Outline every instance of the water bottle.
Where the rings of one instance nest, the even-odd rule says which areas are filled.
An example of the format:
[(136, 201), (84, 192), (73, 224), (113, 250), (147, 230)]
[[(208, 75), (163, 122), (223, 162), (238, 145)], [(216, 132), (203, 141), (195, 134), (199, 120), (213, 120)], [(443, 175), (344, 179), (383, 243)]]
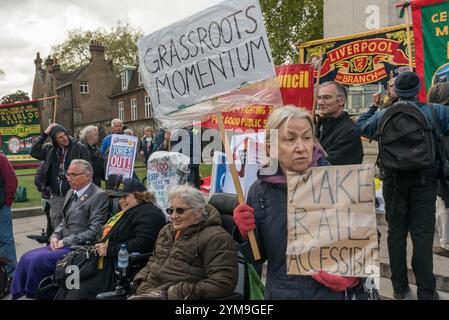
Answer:
[(126, 245), (124, 242), (122, 245), (121, 243), (120, 249), (118, 253), (118, 261), (117, 266), (119, 270), (120, 271), (121, 271), (123, 277), (127, 276), (126, 275), (126, 271), (129, 263), (129, 254), (127, 250)]

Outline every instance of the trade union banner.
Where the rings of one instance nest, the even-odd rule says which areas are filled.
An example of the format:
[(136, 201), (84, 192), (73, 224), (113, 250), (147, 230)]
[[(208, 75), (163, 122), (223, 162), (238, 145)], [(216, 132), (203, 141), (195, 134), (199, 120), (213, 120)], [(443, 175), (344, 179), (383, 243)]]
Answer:
[(39, 118), (38, 101), (27, 101), (18, 103), (0, 105), (0, 149), (7, 157), (13, 166), (29, 166), (38, 164), (39, 161), (30, 156), (31, 147), (33, 142), (38, 139), (41, 132)]
[[(289, 104), (304, 108), (311, 111), (313, 106), (313, 87), (312, 66), (309, 64), (293, 64), (289, 65), (276, 66), (276, 83), (280, 88), (283, 104), (285, 105)], [(242, 130), (243, 132), (250, 131), (256, 132), (260, 130), (265, 130), (265, 126), (268, 118), (272, 111), (272, 106), (260, 105), (252, 105), (228, 112), (223, 112), (222, 115), (226, 130)], [(217, 118), (213, 116), (208, 120), (202, 122), (202, 127), (218, 129)]]
[(415, 45), (416, 72), (421, 78), (422, 84), (419, 95), (420, 101), (425, 101), (427, 92), (434, 83), (441, 82), (449, 82), (449, 23), (449, 2), (445, 0), (416, 0), (411, 2)]
[(406, 24), (382, 29), (374, 31), (356, 34), (348, 36), (313, 41), (302, 44), (299, 48), (299, 63), (312, 63), (315, 67), (314, 76), (317, 77), (318, 60), (323, 56), (319, 83), (334, 80), (345, 85), (357, 85), (382, 82), (385, 85), (390, 78), (396, 76), (402, 71), (408, 68)]

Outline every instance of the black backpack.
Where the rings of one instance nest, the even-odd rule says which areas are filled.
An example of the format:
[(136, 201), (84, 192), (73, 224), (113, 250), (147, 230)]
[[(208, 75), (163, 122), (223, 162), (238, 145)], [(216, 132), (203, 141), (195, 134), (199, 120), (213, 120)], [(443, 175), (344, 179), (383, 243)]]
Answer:
[(380, 120), (377, 133), (379, 148), (378, 166), (382, 169), (397, 171), (402, 171), (417, 170), (429, 167), (435, 163), (436, 154), (434, 137), (432, 133), (433, 129), (427, 118), (418, 105), (412, 102), (400, 101), (387, 109), (387, 110)]

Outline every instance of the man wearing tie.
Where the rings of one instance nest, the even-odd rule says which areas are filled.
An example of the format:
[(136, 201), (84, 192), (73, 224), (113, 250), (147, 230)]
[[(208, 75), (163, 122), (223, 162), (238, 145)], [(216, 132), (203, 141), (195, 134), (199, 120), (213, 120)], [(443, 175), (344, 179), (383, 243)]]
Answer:
[(72, 160), (66, 175), (71, 188), (67, 194), (64, 201), (62, 222), (56, 228), (50, 238), (50, 245), (45, 247), (32, 250), (24, 254), (17, 265), (15, 277), (14, 276), (11, 290), (12, 298), (17, 299), (25, 295), (29, 298), (35, 298), (37, 293), (38, 284), (43, 278), (54, 273), (57, 261), (66, 253), (71, 249), (67, 248), (72, 245), (78, 245), (95, 241), (100, 230), (106, 221), (108, 216), (108, 196), (104, 191), (92, 183), (93, 169), (89, 162), (80, 159)]

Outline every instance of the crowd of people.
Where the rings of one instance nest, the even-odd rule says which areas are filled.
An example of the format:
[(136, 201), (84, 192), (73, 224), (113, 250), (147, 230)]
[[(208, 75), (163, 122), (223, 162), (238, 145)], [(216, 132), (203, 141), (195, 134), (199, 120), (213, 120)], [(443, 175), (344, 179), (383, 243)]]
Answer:
[[(42, 162), (39, 172), (40, 190), (49, 195), (49, 245), (25, 253), (14, 268), (16, 259), (10, 210), (17, 183), (15, 173), (5, 156), (0, 153), (0, 255), (12, 261), (6, 268), (11, 281), (12, 300), (25, 296), (36, 299), (40, 281), (55, 272), (57, 261), (78, 245), (93, 243), (98, 256), (98, 272), (82, 280), (78, 289), (61, 286), (53, 299), (94, 299), (100, 293), (113, 290), (117, 280), (115, 270), (121, 244), (125, 244), (130, 252), (153, 252), (147, 264), (131, 279), (136, 292), (128, 299), (214, 299), (230, 296), (236, 287), (238, 276), (238, 251), (260, 271), (263, 263), (267, 264), (265, 299), (369, 299), (363, 279), (333, 275), (321, 270), (310, 276), (288, 275), (286, 271), (287, 231), (287, 171), (301, 173), (312, 167), (360, 164), (364, 157), (361, 137), (379, 140), (381, 173), (388, 228), (387, 241), (395, 299), (403, 299), (410, 288), (407, 276), (406, 247), (407, 233), (411, 235), (413, 246), (412, 268), (415, 273), (418, 299), (438, 299), (433, 271), (433, 241), (436, 221), (441, 242), (440, 253), (446, 255), (449, 251), (448, 226), (449, 194), (442, 168), (443, 158), (436, 156), (424, 166), (403, 170), (393, 168), (383, 154), (385, 140), (382, 131), (387, 125), (386, 115), (393, 119), (398, 105), (419, 110), (432, 128), (438, 126), (445, 135), (449, 134), (449, 83), (436, 84), (429, 90), (428, 102), (417, 102), (421, 82), (414, 72), (404, 72), (388, 82), (388, 96), (383, 101), (380, 94), (373, 95), (373, 105), (354, 122), (344, 109), (347, 101), (347, 88), (335, 81), (321, 83), (316, 97), (321, 116), (315, 119), (305, 110), (292, 106), (285, 106), (272, 111), (266, 126), (266, 148), (270, 162), (278, 162), (277, 171), (268, 175), (261, 172), (250, 189), (246, 201), (235, 207), (233, 217), (236, 227), (232, 235), (224, 229), (219, 211), (207, 203), (204, 193), (200, 191), (198, 165), (191, 162), (190, 186), (180, 186), (170, 191), (169, 222), (156, 204), (154, 197), (136, 177), (126, 179), (107, 192), (101, 189), (112, 134), (133, 134), (124, 131), (122, 121), (115, 119), (111, 121), (111, 134), (104, 138), (98, 150), (99, 132), (96, 126), (85, 127), (80, 134), (80, 140), (73, 139), (61, 125), (51, 124), (33, 145), (31, 155)], [(156, 132), (147, 126), (139, 143), (139, 150), (146, 166), (151, 153), (158, 151), (169, 151), (178, 141), (171, 141), (171, 133), (164, 128)], [(249, 231), (254, 231), (262, 258), (254, 261), (248, 238)], [(119, 211), (111, 211), (110, 203), (114, 197), (119, 199)], [(278, 131), (274, 144), (269, 143), (272, 130)], [(412, 158), (415, 147), (411, 144), (406, 151)], [(400, 158), (404, 167), (407, 160)], [(52, 143), (46, 143), (48, 136)]]

